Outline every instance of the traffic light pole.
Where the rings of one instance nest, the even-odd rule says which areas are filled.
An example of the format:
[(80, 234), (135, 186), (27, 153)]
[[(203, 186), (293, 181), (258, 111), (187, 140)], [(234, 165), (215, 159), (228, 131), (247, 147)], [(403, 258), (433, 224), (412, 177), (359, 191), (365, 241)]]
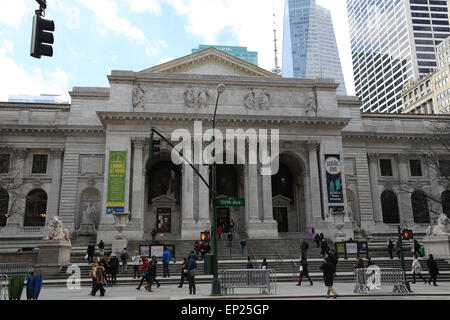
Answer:
[(403, 251), (402, 234), (401, 229), (399, 224), (398, 227), (398, 238), (399, 250), (401, 266), (403, 273), (403, 277), (407, 288), (411, 293), (410, 285), (409, 287), (409, 282), (407, 282), (406, 275), (406, 271), (404, 257)]

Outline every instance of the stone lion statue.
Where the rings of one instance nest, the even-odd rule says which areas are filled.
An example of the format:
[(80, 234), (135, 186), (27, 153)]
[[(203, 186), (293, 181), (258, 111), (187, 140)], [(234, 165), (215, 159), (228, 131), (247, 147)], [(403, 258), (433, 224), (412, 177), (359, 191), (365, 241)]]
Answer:
[(68, 229), (63, 229), (62, 226), (62, 222), (59, 218), (58, 216), (53, 216), (48, 225), (48, 236), (43, 240), (64, 240), (68, 241), (69, 239), (69, 234)]
[(450, 235), (450, 219), (444, 214), (440, 214), (437, 220), (437, 225), (431, 226), (428, 227), (426, 233), (428, 237), (434, 237), (442, 235)]

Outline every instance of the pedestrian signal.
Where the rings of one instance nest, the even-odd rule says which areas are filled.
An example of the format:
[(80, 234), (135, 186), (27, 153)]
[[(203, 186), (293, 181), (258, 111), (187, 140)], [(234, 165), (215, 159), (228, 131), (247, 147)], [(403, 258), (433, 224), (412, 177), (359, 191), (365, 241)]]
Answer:
[(412, 230), (408, 229), (404, 229), (402, 232), (402, 239), (405, 240), (409, 240), (413, 239), (413, 234)]

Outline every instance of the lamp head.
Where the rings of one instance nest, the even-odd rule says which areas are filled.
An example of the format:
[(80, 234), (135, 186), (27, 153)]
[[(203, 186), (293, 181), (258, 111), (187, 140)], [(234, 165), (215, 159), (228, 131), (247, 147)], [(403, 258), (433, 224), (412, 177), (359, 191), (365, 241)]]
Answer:
[(217, 88), (217, 92), (220, 94), (222, 94), (225, 90), (225, 85), (223, 84), (219, 84)]

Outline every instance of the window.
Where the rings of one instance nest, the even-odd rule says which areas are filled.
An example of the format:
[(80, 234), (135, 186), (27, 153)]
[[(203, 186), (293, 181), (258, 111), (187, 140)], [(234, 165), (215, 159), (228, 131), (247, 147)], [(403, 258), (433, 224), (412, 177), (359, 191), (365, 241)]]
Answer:
[(441, 176), (445, 177), (449, 177), (450, 175), (450, 160), (440, 160), (439, 163), (439, 169)]
[(45, 226), (46, 215), (47, 205), (47, 194), (42, 189), (36, 189), (31, 191), (27, 196), (26, 203), (25, 217), (24, 222), (24, 227), (30, 227)]
[(411, 199), (414, 221), (416, 223), (430, 223), (430, 219), (427, 198), (426, 193), (420, 190), (417, 190), (412, 193)]
[(389, 159), (380, 159), (380, 168), (381, 176), (392, 176), (392, 169), (391, 160)]
[(450, 218), (450, 192), (448, 189), (441, 194), (441, 200), (443, 212), (445, 214)]
[(383, 220), (384, 223), (400, 223), (399, 211), (398, 210), (398, 203), (396, 194), (392, 191), (388, 190), (385, 190), (381, 195), (382, 212)]
[(33, 160), (32, 173), (46, 173), (47, 171), (47, 163), (48, 155), (41, 155), (35, 154), (37, 155), (33, 155)]
[(8, 215), (9, 195), (7, 191), (3, 189), (0, 188), (0, 227), (2, 227), (6, 226), (7, 219)]
[(421, 161), (419, 160), (410, 160), (410, 172), (412, 177), (415, 177), (422, 176), (421, 163)]
[(10, 155), (8, 154), (0, 154), (0, 174), (3, 173), (8, 173), (9, 171)]

